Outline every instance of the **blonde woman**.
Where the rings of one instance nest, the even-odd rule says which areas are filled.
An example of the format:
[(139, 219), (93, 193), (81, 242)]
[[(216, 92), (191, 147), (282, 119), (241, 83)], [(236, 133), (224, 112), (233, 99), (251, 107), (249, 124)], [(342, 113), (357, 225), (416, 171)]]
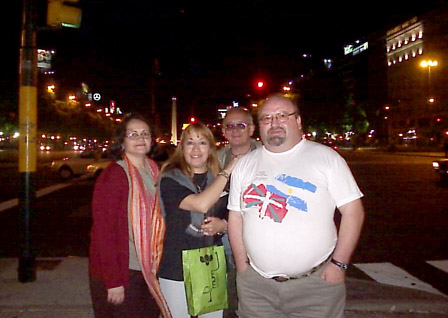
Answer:
[[(161, 287), (171, 312), (174, 318), (189, 318), (184, 287), (182, 269), (182, 250), (198, 248), (215, 244), (222, 244), (221, 237), (227, 230), (227, 198), (224, 189), (237, 159), (233, 159), (221, 172), (219, 168), (214, 139), (211, 131), (204, 125), (199, 123), (190, 125), (182, 134), (180, 143), (173, 155), (162, 168), (162, 177), (160, 183), (160, 192), (164, 208), (167, 227), (164, 251), (159, 274)], [(222, 311), (218, 311), (199, 316), (209, 318), (222, 317)]]

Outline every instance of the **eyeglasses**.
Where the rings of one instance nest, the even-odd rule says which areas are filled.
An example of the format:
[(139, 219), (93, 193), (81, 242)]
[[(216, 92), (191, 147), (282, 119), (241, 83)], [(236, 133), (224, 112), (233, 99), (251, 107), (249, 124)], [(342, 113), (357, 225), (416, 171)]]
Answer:
[(243, 131), (247, 128), (248, 124), (244, 123), (228, 123), (230, 124), (226, 124), (224, 127), (225, 130), (233, 130), (235, 129), (239, 131)]
[(132, 140), (136, 140), (140, 137), (144, 138), (145, 139), (150, 139), (151, 137), (151, 136), (150, 132), (146, 131), (142, 131), (141, 133), (136, 132), (132, 132), (125, 135), (128, 138)]
[(273, 122), (274, 118), (278, 121), (280, 122), (284, 122), (288, 120), (290, 116), (295, 115), (296, 115), (296, 112), (289, 113), (281, 112), (274, 115), (265, 115), (259, 118), (259, 122), (263, 124), (269, 124)]

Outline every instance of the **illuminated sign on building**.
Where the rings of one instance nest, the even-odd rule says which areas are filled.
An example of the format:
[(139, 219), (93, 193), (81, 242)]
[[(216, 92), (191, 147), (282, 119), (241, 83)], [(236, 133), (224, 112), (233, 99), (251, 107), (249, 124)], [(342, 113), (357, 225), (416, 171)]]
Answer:
[(114, 100), (110, 100), (110, 112), (113, 113), (114, 113), (116, 108), (116, 104)]
[(37, 67), (40, 68), (45, 69), (49, 69), (51, 68), (51, 64), (52, 56), (54, 53), (54, 51), (40, 49), (36, 50), (38, 51), (37, 57), (38, 57)]
[(411, 25), (417, 22), (419, 18), (415, 17), (407, 21), (402, 24), (395, 27), (396, 28), (391, 29), (387, 32), (387, 36), (389, 36), (399, 32), (405, 29)]
[[(344, 46), (344, 55), (352, 54), (354, 56), (368, 49), (368, 42), (366, 42), (358, 46), (356, 46), (352, 44)], [(359, 44), (359, 41), (357, 41), (357, 44)]]

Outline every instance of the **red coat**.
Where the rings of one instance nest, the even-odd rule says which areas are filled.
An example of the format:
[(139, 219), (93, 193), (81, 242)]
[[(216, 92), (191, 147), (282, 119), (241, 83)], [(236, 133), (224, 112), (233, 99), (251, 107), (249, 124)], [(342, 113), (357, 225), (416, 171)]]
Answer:
[(123, 286), (127, 287), (129, 280), (129, 241), (128, 218), (128, 205), (129, 185), (126, 173), (122, 167), (113, 162), (102, 172), (96, 182), (93, 195), (92, 206), (92, 213), (93, 223), (91, 231), (91, 239), (89, 255), (89, 274), (104, 281), (107, 289), (115, 287)]

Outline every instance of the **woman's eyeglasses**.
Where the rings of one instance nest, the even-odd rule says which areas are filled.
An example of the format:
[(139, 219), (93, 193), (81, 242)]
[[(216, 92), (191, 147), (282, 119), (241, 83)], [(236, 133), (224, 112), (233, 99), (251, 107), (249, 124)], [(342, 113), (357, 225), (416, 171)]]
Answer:
[(136, 132), (127, 133), (125, 136), (130, 139), (132, 140), (136, 140), (140, 137), (144, 138), (145, 139), (150, 139), (151, 137), (151, 136), (150, 132), (144, 131), (140, 133)]
[(248, 125), (245, 123), (228, 123), (230, 124), (226, 124), (224, 127), (225, 130), (233, 130), (235, 129), (239, 131), (244, 131), (247, 127)]

